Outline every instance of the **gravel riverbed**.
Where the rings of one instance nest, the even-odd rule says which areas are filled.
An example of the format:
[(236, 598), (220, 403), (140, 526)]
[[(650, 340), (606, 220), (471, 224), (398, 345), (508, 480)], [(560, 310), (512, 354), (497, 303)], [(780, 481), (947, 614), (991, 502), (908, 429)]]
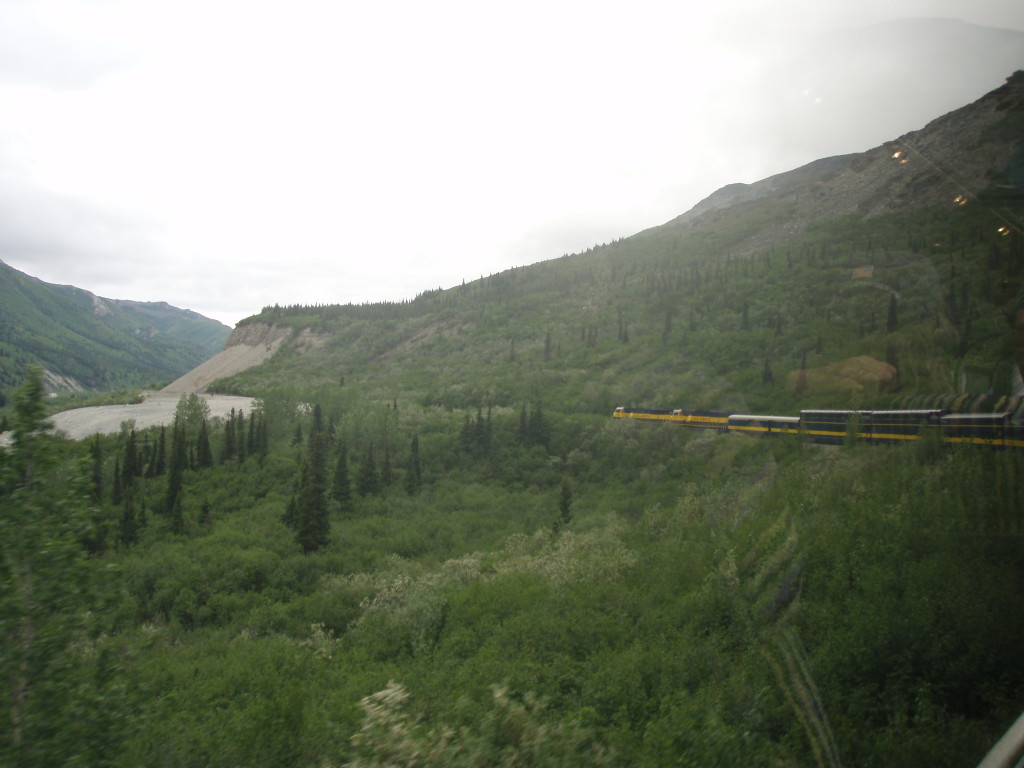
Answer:
[[(181, 393), (146, 392), (142, 403), (135, 404), (85, 407), (61, 412), (50, 418), (55, 430), (71, 439), (80, 440), (96, 434), (118, 433), (123, 422), (132, 420), (136, 429), (144, 429), (151, 426), (170, 425), (173, 421), (175, 412)], [(209, 406), (211, 417), (226, 417), (232, 408), (250, 413), (252, 406), (252, 398), (235, 396), (200, 394)]]

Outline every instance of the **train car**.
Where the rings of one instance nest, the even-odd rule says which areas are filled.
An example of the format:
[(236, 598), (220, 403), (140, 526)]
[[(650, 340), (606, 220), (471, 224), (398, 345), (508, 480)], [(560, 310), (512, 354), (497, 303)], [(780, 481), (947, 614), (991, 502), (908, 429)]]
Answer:
[(671, 421), (675, 420), (674, 411), (659, 409), (633, 408), (625, 407), (620, 406), (616, 408), (613, 414), (613, 418), (621, 418), (638, 419), (658, 421)]
[(1004, 429), (1004, 445), (1008, 447), (1020, 448), (1024, 448), (1024, 424), (1020, 423), (1012, 423)]
[(729, 416), (727, 430), (732, 431), (753, 434), (800, 434), (800, 417), (761, 415), (747, 415), (735, 414)]
[(865, 411), (859, 412), (859, 422), (858, 427), (859, 437), (874, 442), (897, 442), (918, 439), (926, 429), (938, 429), (941, 425), (942, 410), (935, 409), (919, 410)]
[(802, 410), (799, 417), (801, 432), (808, 435), (814, 442), (829, 444), (841, 444), (845, 442), (852, 418), (859, 415), (857, 411), (849, 410)]
[(729, 414), (721, 411), (688, 411), (679, 409), (672, 412), (672, 421), (689, 427), (697, 428), (725, 430), (728, 425)]
[(943, 442), (951, 444), (983, 445), (1024, 449), (1024, 422), (1019, 415), (1011, 411), (988, 413), (953, 413), (940, 409), (894, 410), (889, 411), (849, 410), (802, 410), (799, 417), (733, 414), (719, 411), (690, 411), (682, 409), (670, 410), (618, 407), (612, 415), (617, 418), (629, 418), (669, 422), (695, 428), (723, 430), (757, 434), (805, 434), (814, 442), (826, 444), (844, 444), (851, 434), (868, 442), (893, 444), (918, 439), (930, 429), (940, 431)]
[(714, 411), (690, 411), (682, 409), (670, 410), (638, 408), (634, 408), (619, 406), (613, 413), (613, 418), (625, 418), (655, 421), (665, 421), (690, 427), (708, 429), (726, 430), (729, 413)]
[(947, 414), (941, 418), (941, 422), (944, 442), (955, 444), (990, 445), (990, 446), (1021, 445), (1020, 428), (1011, 423), (1011, 412), (988, 413)]

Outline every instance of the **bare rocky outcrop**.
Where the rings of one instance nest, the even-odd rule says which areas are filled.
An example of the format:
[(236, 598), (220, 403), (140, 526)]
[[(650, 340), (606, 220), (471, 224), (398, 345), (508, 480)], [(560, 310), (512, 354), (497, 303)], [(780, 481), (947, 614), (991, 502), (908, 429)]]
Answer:
[(185, 393), (202, 391), (214, 380), (235, 374), (265, 362), (293, 335), (294, 329), (262, 323), (249, 323), (233, 330), (222, 351), (165, 387), (161, 391), (165, 393)]
[(1017, 72), (1002, 86), (970, 104), (931, 121), (928, 125), (866, 152), (818, 160), (797, 169), (750, 184), (733, 184), (723, 187), (669, 224), (684, 229), (719, 219), (727, 224), (730, 217), (738, 215), (735, 206), (771, 199), (787, 212), (732, 250), (735, 255), (755, 252), (788, 239), (811, 223), (851, 215), (870, 217), (932, 205), (954, 206), (973, 202), (999, 178), (993, 176), (993, 169), (1007, 170), (1019, 149), (1019, 143), (1006, 140), (996, 128), (1012, 110), (1020, 109), (1024, 99), (1024, 72)]
[(792, 371), (787, 374), (787, 388), (796, 394), (841, 395), (867, 390), (882, 390), (896, 381), (897, 369), (891, 364), (863, 355), (850, 358), (818, 368)]

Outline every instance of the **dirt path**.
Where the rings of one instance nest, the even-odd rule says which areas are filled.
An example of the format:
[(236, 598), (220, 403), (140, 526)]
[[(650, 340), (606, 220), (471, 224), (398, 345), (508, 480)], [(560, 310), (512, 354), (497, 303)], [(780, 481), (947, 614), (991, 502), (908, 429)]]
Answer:
[[(161, 392), (146, 392), (142, 403), (129, 405), (98, 406), (81, 408), (62, 412), (50, 417), (55, 429), (72, 439), (79, 440), (95, 434), (105, 434), (118, 432), (123, 421), (132, 420), (136, 429), (171, 424), (181, 395)], [(211, 417), (226, 417), (232, 408), (249, 412), (252, 407), (252, 399), (247, 397), (199, 394), (209, 405)]]

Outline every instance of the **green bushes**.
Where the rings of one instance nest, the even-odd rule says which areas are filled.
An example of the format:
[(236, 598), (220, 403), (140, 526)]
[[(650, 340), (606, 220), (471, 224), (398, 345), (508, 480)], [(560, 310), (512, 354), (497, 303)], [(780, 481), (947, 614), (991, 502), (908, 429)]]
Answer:
[[(520, 442), (517, 409), (494, 409), (491, 445), (461, 440), (465, 415), (411, 407), (336, 413), (331, 439), (353, 447), (389, 435), (394, 482), (330, 512), (331, 542), (306, 555), (281, 520), (307, 446), (290, 442), (297, 422), (308, 436), (311, 415), (300, 410), (270, 432), (269, 454), (182, 473), (184, 532), (172, 535), (166, 516), (152, 505), (137, 542), (93, 550), (75, 560), (104, 586), (87, 622), (64, 638), (63, 659), (76, 669), (67, 714), (95, 700), (105, 707), (96, 742), (76, 734), (71, 752), (103, 747), (111, 765), (228, 763), (238, 765), (370, 764), (412, 752), (452, 761), (614, 760), (616, 765), (809, 764), (835, 756), (845, 764), (891, 764), (909, 751), (924, 763), (963, 764), (983, 754), (1024, 683), (1016, 658), (1024, 623), (1014, 610), (1024, 569), (1019, 547), (1021, 457), (1011, 453), (956, 451), (934, 446), (824, 448), (782, 438), (772, 440), (583, 416), (549, 415), (550, 447)], [(401, 479), (413, 433), (419, 436), (423, 484), (412, 494)], [(139, 477), (133, 485), (136, 503), (162, 498), (165, 479)], [(558, 527), (564, 479), (572, 483), (572, 520)], [(108, 457), (124, 448), (123, 437), (101, 440)], [(60, 739), (49, 733), (47, 755), (60, 755)], [(113, 520), (119, 510), (104, 498), (100, 509)], [(62, 444), (53, 457), (75, 454), (75, 446)], [(67, 688), (52, 679), (53, 702)], [(84, 616), (75, 607), (54, 616)]]

